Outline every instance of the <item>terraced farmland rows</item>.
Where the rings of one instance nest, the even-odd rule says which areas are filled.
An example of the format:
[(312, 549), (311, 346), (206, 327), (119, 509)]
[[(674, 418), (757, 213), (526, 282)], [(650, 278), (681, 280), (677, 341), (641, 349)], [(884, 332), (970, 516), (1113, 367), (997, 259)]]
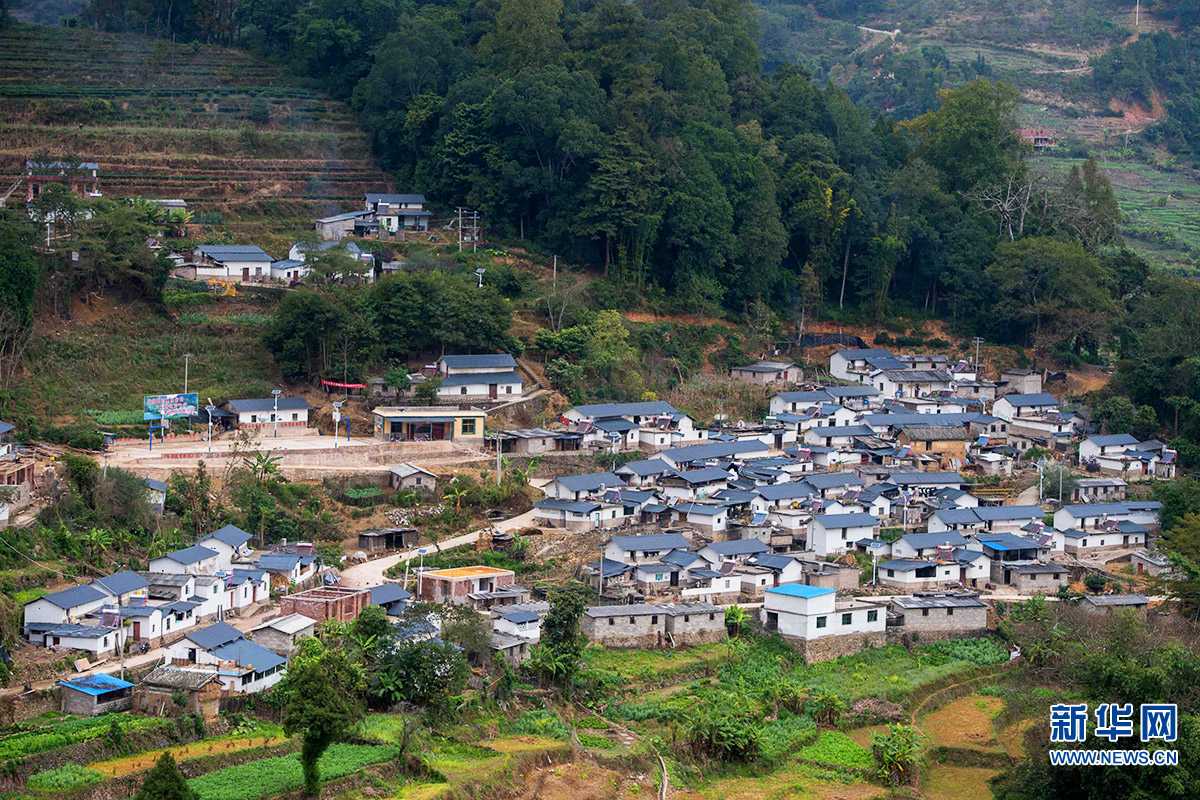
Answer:
[(269, 236), (308, 227), (312, 216), (357, 206), (364, 191), (386, 191), (390, 183), (371, 158), (369, 145), (347, 106), (290, 82), (280, 71), (239, 51), (213, 47), (172, 46), (160, 40), (40, 26), (21, 26), (0, 32), (0, 181), (6, 185), (23, 172), (24, 159), (40, 149), (77, 154), (100, 165), (101, 191), (107, 196), (183, 197), (196, 212), (217, 211), (252, 241), (266, 245)]
[[(1100, 164), (1102, 170), (1112, 183), (1121, 207), (1123, 216), (1121, 232), (1134, 248), (1158, 263), (1190, 272), (1195, 271), (1195, 258), (1200, 252), (1200, 221), (1195, 212), (1200, 200), (1200, 177), (1194, 171), (1183, 166), (1170, 170), (1139, 162), (1102, 160)], [(1075, 160), (1061, 158), (1041, 157), (1035, 162), (1041, 169), (1061, 175)]]

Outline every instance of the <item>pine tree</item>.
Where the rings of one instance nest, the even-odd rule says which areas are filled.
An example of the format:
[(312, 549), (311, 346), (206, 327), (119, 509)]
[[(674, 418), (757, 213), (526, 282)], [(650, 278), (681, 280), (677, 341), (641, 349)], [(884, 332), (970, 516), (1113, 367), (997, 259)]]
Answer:
[(186, 782), (169, 752), (164, 752), (155, 765), (147, 774), (139, 792), (134, 796), (134, 800), (198, 800), (198, 795)]

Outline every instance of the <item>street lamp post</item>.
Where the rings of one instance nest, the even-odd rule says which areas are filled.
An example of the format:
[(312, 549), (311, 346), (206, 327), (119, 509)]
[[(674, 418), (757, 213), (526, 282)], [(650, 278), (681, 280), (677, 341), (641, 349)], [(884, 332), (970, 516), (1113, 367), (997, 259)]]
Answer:
[(278, 400), (281, 393), (280, 389), (274, 389), (272, 392), (274, 403), (273, 419), (274, 427), (274, 438), (277, 438), (278, 434)]
[(185, 371), (184, 394), (188, 393), (189, 362), (189, 360), (195, 355), (189, 352), (182, 355), (185, 361)]
[(212, 414), (215, 408), (211, 403), (205, 407), (208, 415), (208, 452), (212, 453)]
[(486, 270), (483, 268), (479, 268), (474, 271), (478, 278), (478, 287), (481, 288), (482, 284), (483, 276)]
[[(341, 417), (340, 408), (345, 401), (337, 401), (332, 403), (334, 411), (332, 415), (335, 426), (334, 435), (334, 446), (336, 450), (338, 446), (338, 427)], [(347, 423), (347, 431), (348, 429), (348, 421)]]
[(417, 590), (418, 588), (417, 597), (423, 600), (423, 593), (422, 595), (423, 585), (422, 579), (423, 567), (423, 561), (426, 551), (425, 547), (418, 550), (418, 551), (420, 557), (417, 580), (418, 580)]

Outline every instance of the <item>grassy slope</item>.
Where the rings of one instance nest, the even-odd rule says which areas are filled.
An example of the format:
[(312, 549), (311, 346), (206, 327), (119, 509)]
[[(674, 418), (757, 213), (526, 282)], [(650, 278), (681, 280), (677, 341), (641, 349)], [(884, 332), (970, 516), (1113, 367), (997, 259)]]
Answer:
[(233, 317), (270, 310), (241, 299), (225, 299), (203, 310), (210, 321), (200, 324), (181, 323), (148, 307), (100, 303), (77, 308), (76, 319), (68, 323), (41, 324), (29, 354), (25, 378), (17, 389), (22, 410), (63, 424), (66, 415), (80, 415), (84, 409), (125, 410), (140, 408), (142, 395), (179, 391), (183, 386), (184, 353), (195, 353), (189, 368), (189, 389), (218, 402), (232, 396), (261, 396), (280, 383), (274, 361), (259, 342), (262, 326), (234, 321)]
[[(196, 231), (198, 235), (226, 234), (232, 240), (251, 240), (276, 253), (296, 231), (310, 229), (314, 215), (358, 206), (362, 192), (386, 190), (388, 181), (372, 162), (368, 145), (347, 106), (289, 82), (278, 70), (240, 51), (214, 47), (170, 46), (166, 41), (45, 26), (19, 26), (0, 32), (0, 184), (7, 189), (29, 155), (40, 148), (77, 155), (100, 164), (101, 190), (107, 196), (183, 197), (196, 212), (220, 212), (227, 223), (216, 230)], [(264, 107), (270, 120), (260, 121)]]

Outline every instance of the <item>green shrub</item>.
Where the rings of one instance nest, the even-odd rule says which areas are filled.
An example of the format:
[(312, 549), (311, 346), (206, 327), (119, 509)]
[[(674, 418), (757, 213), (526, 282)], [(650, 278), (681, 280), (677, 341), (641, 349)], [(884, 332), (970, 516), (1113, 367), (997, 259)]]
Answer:
[[(106, 715), (100, 717), (68, 720), (58, 724), (10, 734), (0, 740), (0, 759), (19, 758), (88, 741), (106, 734), (110, 727), (110, 719), (120, 715)], [(129, 732), (171, 725), (170, 720), (127, 716), (121, 718), (123, 731)]]
[(575, 723), (576, 729), (595, 729), (604, 730), (610, 727), (606, 721), (598, 717), (585, 717)]
[(928, 663), (943, 664), (955, 661), (964, 661), (982, 665), (1005, 663), (1010, 659), (1008, 651), (990, 639), (980, 638), (942, 641), (921, 647), (921, 652), (933, 657)]
[(72, 763), (63, 766), (43, 771), (31, 776), (26, 783), (27, 788), (36, 792), (61, 792), (101, 782), (106, 778), (103, 774), (95, 770)]
[(873, 767), (874, 761), (869, 750), (838, 731), (827, 730), (820, 732), (815, 742), (801, 749), (799, 753), (800, 758), (816, 761), (821, 763), (859, 769)]
[(579, 733), (578, 736), (579, 741), (583, 746), (596, 749), (610, 750), (616, 747), (616, 742), (601, 735), (585, 733)]
[(561, 740), (569, 739), (569, 731), (557, 715), (545, 710), (538, 709), (527, 711), (509, 723), (507, 727), (508, 732), (512, 734), (528, 735)]
[(769, 763), (780, 763), (800, 747), (812, 743), (818, 734), (816, 724), (808, 717), (791, 716), (774, 721), (764, 727), (760, 747), (760, 758)]

